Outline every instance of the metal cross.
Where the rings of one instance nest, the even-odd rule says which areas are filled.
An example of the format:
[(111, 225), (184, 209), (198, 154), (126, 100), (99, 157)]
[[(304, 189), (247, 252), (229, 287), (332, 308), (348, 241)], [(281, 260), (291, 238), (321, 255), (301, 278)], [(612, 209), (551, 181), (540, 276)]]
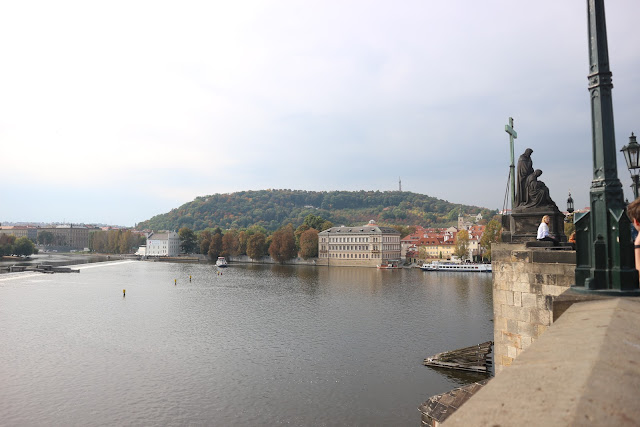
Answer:
[(517, 139), (517, 133), (513, 127), (513, 118), (509, 116), (509, 124), (505, 126), (505, 130), (510, 136), (510, 145), (511, 163), (510, 168), (511, 190), (511, 204), (512, 210), (515, 206), (515, 176), (514, 153), (514, 139)]

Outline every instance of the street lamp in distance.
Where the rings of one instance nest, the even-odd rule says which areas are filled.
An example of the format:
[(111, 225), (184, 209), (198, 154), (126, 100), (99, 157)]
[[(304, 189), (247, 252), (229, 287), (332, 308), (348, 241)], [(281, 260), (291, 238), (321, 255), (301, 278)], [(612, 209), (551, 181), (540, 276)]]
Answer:
[(629, 138), (629, 144), (622, 147), (621, 151), (622, 151), (633, 182), (632, 187), (634, 195), (634, 199), (638, 198), (640, 175), (639, 177), (640, 161), (640, 144), (637, 143), (635, 134), (633, 132)]
[(571, 194), (569, 191), (569, 195), (567, 201), (567, 212), (570, 214), (574, 212), (574, 202), (571, 196)]

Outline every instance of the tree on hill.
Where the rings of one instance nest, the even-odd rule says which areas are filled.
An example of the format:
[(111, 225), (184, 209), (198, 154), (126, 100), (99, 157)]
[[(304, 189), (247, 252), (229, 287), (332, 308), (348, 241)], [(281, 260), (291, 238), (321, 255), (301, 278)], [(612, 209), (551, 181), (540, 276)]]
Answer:
[(302, 233), (300, 237), (300, 256), (306, 260), (310, 258), (318, 257), (318, 230), (311, 228)]
[(261, 190), (203, 196), (170, 211), (138, 224), (138, 228), (155, 230), (166, 229), (177, 229), (186, 226), (198, 231), (205, 227), (217, 226), (226, 229), (243, 229), (259, 224), (271, 232), (286, 224), (291, 223), (296, 227), (303, 223), (322, 232), (336, 223), (354, 225), (365, 223), (372, 219), (380, 223), (384, 222), (396, 225), (447, 226), (454, 225), (461, 207), (464, 212), (481, 212), (484, 217), (490, 218), (493, 211), (484, 210), (477, 207), (456, 204), (424, 195), (409, 192), (347, 191), (318, 192), (291, 190)]
[(274, 260), (281, 263), (297, 257), (297, 250), (295, 242), (294, 231), (292, 224), (288, 224), (288, 225), (277, 230), (272, 236), (271, 242), (269, 246), (269, 253)]

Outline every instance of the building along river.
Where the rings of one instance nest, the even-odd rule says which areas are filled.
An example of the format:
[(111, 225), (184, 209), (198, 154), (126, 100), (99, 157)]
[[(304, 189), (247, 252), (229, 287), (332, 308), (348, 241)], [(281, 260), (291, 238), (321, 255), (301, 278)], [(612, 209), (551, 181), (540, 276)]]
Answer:
[(421, 365), (424, 358), (440, 352), (492, 340), (491, 276), (483, 274), (423, 272), (417, 269), (393, 271), (362, 268), (234, 264), (220, 271), (214, 265), (119, 261), (80, 265), (80, 274), (11, 273), (0, 275), (0, 425), (214, 425), (218, 426), (301, 425), (419, 426), (420, 418), (417, 407), (430, 396), (485, 377), (481, 375), (438, 370)]

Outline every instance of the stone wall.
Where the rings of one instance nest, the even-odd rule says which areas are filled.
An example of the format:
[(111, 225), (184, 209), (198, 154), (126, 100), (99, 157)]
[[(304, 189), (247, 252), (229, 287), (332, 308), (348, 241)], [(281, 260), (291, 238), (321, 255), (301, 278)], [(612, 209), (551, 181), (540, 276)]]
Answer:
[(493, 243), (492, 248), (494, 330), (494, 359), (496, 376), (517, 357), (521, 352), (532, 344), (553, 322), (552, 310), (553, 297), (558, 296), (574, 284), (575, 260), (575, 251), (557, 251), (540, 248), (526, 248), (525, 244)]

